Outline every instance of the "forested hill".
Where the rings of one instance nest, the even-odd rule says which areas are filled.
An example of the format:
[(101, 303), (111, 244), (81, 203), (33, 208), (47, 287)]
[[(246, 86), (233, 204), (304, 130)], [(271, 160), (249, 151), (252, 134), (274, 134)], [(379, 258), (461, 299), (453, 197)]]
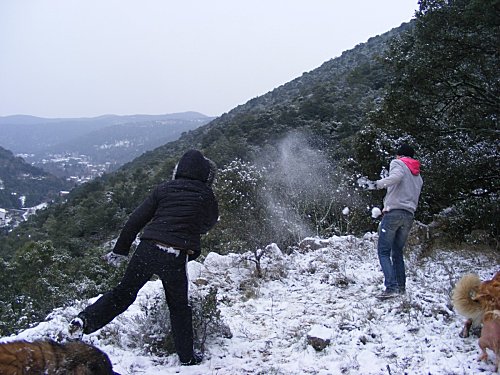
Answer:
[(15, 157), (12, 152), (0, 147), (0, 208), (9, 209), (19, 209), (25, 207), (31, 207), (44, 202), (49, 201), (58, 197), (61, 190), (68, 190), (71, 186), (68, 182), (50, 174), (25, 162), (22, 158)]
[(70, 299), (96, 295), (113, 283), (113, 273), (100, 259), (132, 210), (140, 203), (155, 184), (169, 177), (178, 158), (187, 148), (198, 148), (219, 165), (219, 175), (215, 188), (220, 206), (220, 221), (203, 241), (204, 252), (254, 251), (273, 242), (286, 250), (306, 236), (357, 233), (377, 228), (370, 216), (370, 209), (381, 204), (383, 192), (360, 191), (355, 182), (361, 174), (376, 180), (383, 167), (388, 166), (398, 144), (403, 140), (412, 143), (422, 164), (424, 186), (416, 219), (440, 228), (439, 236), (430, 240), (462, 242), (494, 246), (499, 233), (498, 222), (499, 119), (500, 95), (498, 41), (500, 37), (498, 0), (468, 0), (449, 2), (432, 0), (423, 2), (415, 20), (385, 34), (374, 37), (294, 80), (244, 104), (206, 125), (186, 133), (179, 139), (144, 154), (115, 172), (74, 189), (66, 204), (52, 206), (39, 213), (0, 241), (0, 254), (5, 260), (0, 266), (0, 280), (5, 286), (0, 297), (5, 333), (43, 317), (46, 312)]

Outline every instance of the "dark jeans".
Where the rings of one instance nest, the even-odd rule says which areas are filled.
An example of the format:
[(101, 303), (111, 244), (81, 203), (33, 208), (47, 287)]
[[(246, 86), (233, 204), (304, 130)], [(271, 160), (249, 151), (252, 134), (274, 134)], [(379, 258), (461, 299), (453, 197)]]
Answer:
[(393, 292), (404, 291), (406, 286), (406, 279), (404, 259), (403, 254), (403, 250), (413, 222), (413, 214), (405, 210), (392, 210), (384, 214), (379, 228), (378, 251), (379, 260), (384, 276), (384, 284), (388, 292)]
[(189, 362), (193, 356), (193, 342), (192, 311), (188, 299), (188, 283), (186, 271), (186, 256), (181, 253), (179, 256), (160, 250), (150, 241), (144, 240), (140, 243), (130, 261), (121, 282), (114, 288), (102, 296), (93, 304), (89, 306), (79, 314), (85, 321), (84, 333), (89, 334), (103, 327), (128, 308), (135, 300), (139, 291), (151, 278), (155, 274), (160, 277), (165, 291), (167, 304), (169, 309), (172, 329), (176, 350), (182, 362)]

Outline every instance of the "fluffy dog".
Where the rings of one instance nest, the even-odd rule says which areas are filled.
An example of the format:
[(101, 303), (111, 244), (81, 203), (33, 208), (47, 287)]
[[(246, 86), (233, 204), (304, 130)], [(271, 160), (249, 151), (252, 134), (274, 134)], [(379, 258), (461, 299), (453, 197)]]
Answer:
[(495, 371), (498, 371), (500, 363), (500, 270), (492, 279), (482, 282), (478, 276), (474, 274), (469, 274), (462, 277), (456, 285), (453, 291), (452, 298), (453, 304), (455, 308), (459, 313), (467, 318), (465, 325), (460, 334), (461, 337), (468, 337), (471, 327), (479, 327), (482, 323), (481, 335), (478, 343), (482, 353), (478, 359), (485, 361), (489, 358), (486, 349), (490, 349), (495, 353), (496, 359), (496, 366)]
[(474, 274), (468, 274), (463, 276), (457, 283), (453, 291), (452, 298), (453, 305), (457, 312), (467, 318), (463, 329), (460, 334), (461, 337), (468, 337), (471, 327), (480, 327), (483, 321), (483, 317), (486, 312), (496, 310), (500, 310), (500, 270), (492, 279), (482, 282), (478, 275)]
[(93, 346), (79, 341), (63, 343), (62, 344), (49, 340), (40, 340), (35, 342), (19, 341), (0, 343), (0, 374), (5, 375), (37, 375), (41, 374), (58, 375), (120, 375), (112, 371), (112, 365), (108, 357), (105, 353)]
[(481, 336), (479, 340), (479, 345), (482, 351), (482, 355), (477, 359), (485, 361), (488, 359), (488, 355), (485, 349), (491, 349), (495, 353), (496, 357), (496, 363), (495, 372), (497, 372), (499, 368), (500, 362), (500, 310), (492, 310), (494, 311), (489, 311), (484, 314), (483, 325), (481, 332)]

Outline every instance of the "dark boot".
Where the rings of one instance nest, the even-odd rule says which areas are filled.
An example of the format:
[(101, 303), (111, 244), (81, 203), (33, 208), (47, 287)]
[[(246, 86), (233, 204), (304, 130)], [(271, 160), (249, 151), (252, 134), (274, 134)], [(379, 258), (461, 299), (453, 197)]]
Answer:
[(203, 354), (198, 352), (194, 352), (191, 360), (187, 362), (181, 362), (181, 365), (184, 366), (188, 366), (197, 365), (201, 363), (203, 359)]

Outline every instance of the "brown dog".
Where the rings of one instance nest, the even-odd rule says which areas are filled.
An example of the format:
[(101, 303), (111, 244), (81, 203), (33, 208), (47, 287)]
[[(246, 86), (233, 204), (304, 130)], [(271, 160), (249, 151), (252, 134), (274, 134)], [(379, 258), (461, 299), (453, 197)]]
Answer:
[(481, 336), (479, 340), (479, 346), (482, 351), (482, 355), (477, 359), (485, 361), (488, 359), (488, 355), (485, 349), (491, 349), (495, 353), (496, 359), (496, 363), (495, 372), (497, 372), (499, 368), (500, 362), (500, 310), (492, 310), (494, 311), (489, 311), (484, 314), (483, 325), (481, 332)]
[(113, 372), (111, 362), (105, 353), (93, 346), (79, 341), (73, 342), (69, 342), (61, 344), (50, 340), (40, 340), (35, 342), (19, 341), (0, 343), (0, 374), (5, 375), (38, 375), (42, 374), (57, 375), (119, 375)]
[(467, 318), (465, 325), (460, 334), (461, 337), (469, 337), (470, 327), (479, 327), (482, 323), (484, 314), (489, 311), (500, 310), (500, 270), (492, 279), (482, 282), (477, 274), (469, 274), (462, 277), (455, 286), (452, 296), (453, 305), (456, 311)]

